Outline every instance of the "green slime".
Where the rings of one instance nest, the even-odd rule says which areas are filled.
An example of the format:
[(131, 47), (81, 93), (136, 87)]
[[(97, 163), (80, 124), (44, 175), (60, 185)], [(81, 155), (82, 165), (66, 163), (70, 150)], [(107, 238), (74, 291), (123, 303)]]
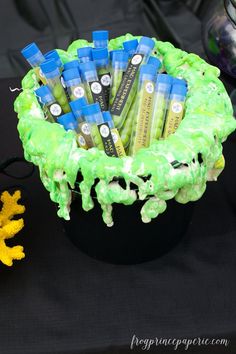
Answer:
[[(33, 69), (29, 71), (22, 81), (23, 90), (15, 101), (14, 107), (19, 119), (18, 128), (24, 149), (25, 158), (39, 167), (41, 179), (45, 187), (50, 193), (50, 198), (59, 205), (58, 215), (69, 221), (71, 197), (78, 171), (83, 176), (82, 181), (78, 183), (81, 191), (83, 209), (87, 211), (93, 208), (93, 200), (91, 196), (91, 190), (96, 179), (100, 180), (94, 187), (103, 212), (103, 220), (108, 226), (112, 226), (112, 203), (121, 203), (127, 205), (133, 204), (137, 199), (144, 200), (144, 204), (141, 210), (141, 215), (143, 222), (150, 222), (166, 209), (166, 201), (172, 198), (181, 203), (198, 200), (205, 191), (207, 181), (216, 180), (222, 169), (214, 169), (214, 164), (222, 156), (222, 144), (230, 133), (236, 129), (236, 121), (233, 116), (233, 109), (229, 98), (222, 83), (218, 78), (220, 73), (219, 69), (208, 64), (198, 56), (175, 48), (172, 44), (155, 40), (156, 55), (162, 59), (165, 69), (171, 75), (185, 79), (188, 84), (188, 90), (185, 116), (176, 132), (164, 140), (154, 140), (150, 147), (140, 149), (134, 157), (127, 156), (122, 158), (108, 157), (104, 152), (94, 148), (85, 150), (78, 147), (76, 141), (76, 134), (72, 131), (66, 131), (59, 124), (47, 122), (33, 92), (39, 86)], [(77, 48), (89, 45), (88, 41), (78, 40), (70, 45), (67, 52), (62, 52), (63, 62), (71, 60), (76, 56)], [(123, 41), (138, 37), (128, 34), (109, 41), (109, 50), (122, 48)], [(124, 179), (126, 183), (126, 189), (120, 186), (118, 180), (114, 181), (114, 177)], [(181, 162), (184, 167), (174, 168), (170, 163), (175, 160)], [(131, 182), (137, 186), (136, 191), (130, 189)], [(198, 154), (201, 154), (203, 162), (198, 162)]]

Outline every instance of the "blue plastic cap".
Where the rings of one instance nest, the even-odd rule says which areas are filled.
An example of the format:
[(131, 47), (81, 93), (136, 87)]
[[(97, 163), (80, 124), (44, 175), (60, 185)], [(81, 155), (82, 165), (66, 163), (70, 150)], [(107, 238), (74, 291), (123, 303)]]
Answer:
[(114, 53), (123, 52), (125, 51), (121, 49), (119, 50), (120, 49), (116, 50), (111, 50), (109, 53), (110, 58), (111, 62), (114, 54)]
[(33, 42), (22, 49), (21, 52), (25, 59), (27, 59), (33, 56), (39, 52), (40, 52), (40, 50), (36, 44), (36, 43)]
[(180, 85), (187, 86), (187, 82), (186, 81), (182, 79), (176, 78), (173, 77), (172, 80), (172, 85)]
[(77, 54), (79, 58), (84, 57), (90, 57), (92, 61), (92, 47), (83, 47), (78, 49), (77, 50)]
[(156, 70), (158, 70), (161, 66), (161, 61), (157, 58), (153, 56), (150, 56), (147, 63), (151, 65), (155, 66)]
[(44, 54), (45, 58), (48, 59), (55, 59), (57, 62), (58, 58), (60, 61), (60, 57), (57, 51), (56, 50), (52, 50)]
[(36, 95), (42, 98), (43, 97), (47, 95), (52, 95), (50, 88), (46, 85), (43, 85), (41, 86), (37, 89), (34, 91)]
[(155, 77), (156, 73), (156, 69), (153, 65), (147, 64), (143, 65), (142, 65), (140, 69), (140, 77), (144, 75), (151, 75)]
[(134, 40), (131, 40), (123, 42), (123, 46), (125, 51), (127, 52), (136, 50), (136, 49), (138, 45), (138, 40), (136, 39), (132, 39)]
[(44, 61), (40, 66), (41, 69), (44, 74), (46, 74), (52, 72), (59, 69), (58, 68), (58, 67), (54, 59), (48, 59)]
[(166, 74), (158, 74), (157, 77), (157, 84), (160, 83), (162, 83), (170, 85), (172, 84), (172, 77), (170, 75)]
[(93, 60), (107, 59), (108, 57), (108, 52), (107, 48), (95, 48), (92, 50), (92, 54)]
[(79, 68), (73, 68), (63, 71), (63, 77), (65, 81), (67, 81), (72, 80), (77, 78), (81, 80), (80, 75), (78, 69)]
[(64, 64), (64, 70), (67, 70), (73, 68), (78, 68), (80, 64), (78, 60), (74, 60), (69, 62), (68, 62)]
[(140, 42), (139, 40), (139, 45), (144, 45), (150, 48), (151, 49), (153, 49), (155, 44), (154, 40), (150, 39), (152, 38), (146, 37), (141, 37)]
[(110, 111), (104, 111), (102, 112), (103, 116), (104, 122), (108, 122), (112, 121), (112, 117)]
[(112, 62), (118, 61), (119, 62), (128, 62), (129, 56), (127, 52), (123, 50), (124, 51), (117, 51), (113, 53), (112, 58)]
[(82, 112), (84, 116), (87, 116), (99, 113), (100, 111), (101, 113), (101, 109), (99, 103), (96, 103), (92, 104), (86, 105), (82, 107)]
[(171, 94), (174, 94), (182, 96), (186, 96), (187, 92), (187, 87), (183, 85), (176, 84), (172, 86), (171, 90)]
[(81, 63), (79, 64), (79, 68), (82, 74), (83, 73), (89, 71), (96, 71), (96, 67), (94, 62), (92, 60), (91, 62)]
[(100, 30), (102, 31), (93, 31), (92, 34), (92, 39), (95, 40), (108, 40), (109, 36), (109, 32), (105, 30)]
[(87, 101), (85, 97), (80, 97), (82, 98), (79, 98), (75, 100), (70, 102), (69, 104), (73, 112), (75, 112), (81, 110), (83, 106), (87, 105)]
[(64, 114), (57, 118), (57, 122), (62, 125), (63, 125), (66, 130), (72, 130), (76, 129), (77, 125), (77, 124), (76, 120), (72, 112), (71, 112)]

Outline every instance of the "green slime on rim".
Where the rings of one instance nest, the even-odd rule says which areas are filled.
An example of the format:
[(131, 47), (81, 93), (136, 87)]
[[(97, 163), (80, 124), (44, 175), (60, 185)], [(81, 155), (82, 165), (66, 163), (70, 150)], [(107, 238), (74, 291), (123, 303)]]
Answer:
[[(83, 178), (79, 185), (82, 196), (82, 207), (87, 211), (93, 208), (93, 201), (91, 197), (91, 189), (96, 178), (100, 179), (95, 188), (98, 200), (103, 212), (103, 220), (108, 226), (112, 226), (112, 203), (133, 204), (137, 199), (146, 200), (141, 210), (141, 215), (143, 222), (149, 222), (159, 214), (164, 212), (166, 208), (166, 200), (173, 198), (180, 203), (198, 200), (204, 193), (207, 181), (216, 180), (222, 169), (215, 169), (214, 164), (222, 155), (222, 144), (230, 133), (236, 129), (236, 121), (233, 116), (233, 109), (229, 98), (222, 83), (218, 78), (220, 73), (219, 69), (208, 64), (195, 54), (189, 54), (179, 49), (174, 48), (172, 44), (155, 40), (156, 55), (163, 59), (163, 64), (168, 74), (185, 79), (188, 83), (188, 90), (185, 116), (175, 134), (169, 136), (166, 140), (154, 141), (150, 147), (139, 150), (134, 157), (115, 158), (107, 156), (103, 151), (93, 148), (86, 151), (77, 147), (75, 132), (71, 131), (66, 132), (62, 126), (46, 121), (42, 110), (33, 92), (38, 86), (37, 80), (33, 70), (29, 71), (22, 81), (23, 90), (15, 100), (14, 107), (19, 119), (18, 128), (23, 145), (26, 159), (39, 167), (41, 179), (45, 187), (50, 193), (50, 198), (59, 205), (58, 216), (69, 220), (71, 197), (72, 192), (69, 187), (74, 188), (78, 171), (82, 174)], [(67, 52), (58, 50), (63, 62), (72, 60), (76, 56), (77, 48), (90, 45), (86, 40), (76, 40), (69, 47)], [(122, 43), (133, 38), (139, 38), (128, 34), (109, 41), (109, 50), (122, 48)], [(126, 185), (126, 189), (122, 188), (118, 182), (112, 181), (114, 177), (124, 178)], [(175, 160), (185, 164), (181, 167), (174, 169), (170, 163)], [(129, 188), (132, 181), (137, 187), (137, 192)], [(198, 162), (198, 154), (202, 155), (203, 163)], [(143, 176), (151, 176), (148, 180), (144, 181)]]

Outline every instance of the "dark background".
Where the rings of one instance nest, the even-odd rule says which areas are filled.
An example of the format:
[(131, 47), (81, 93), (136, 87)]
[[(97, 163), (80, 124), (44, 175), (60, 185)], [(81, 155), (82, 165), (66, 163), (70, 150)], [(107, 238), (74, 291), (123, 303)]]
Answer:
[[(231, 341), (229, 347), (190, 347), (189, 353), (235, 353), (236, 323), (236, 286), (235, 282), (236, 258), (236, 183), (236, 159), (235, 155), (236, 137), (233, 133), (224, 145), (226, 167), (217, 183), (209, 183), (205, 194), (194, 206), (194, 213), (183, 240), (174, 250), (157, 260), (133, 266), (120, 266), (103, 263), (90, 258), (78, 250), (68, 239), (56, 214), (56, 209), (40, 181), (37, 169), (30, 178), (20, 181), (0, 173), (0, 189), (14, 191), (14, 186), (18, 185), (22, 192), (22, 202), (26, 205), (25, 228), (11, 241), (12, 245), (21, 244), (25, 247), (26, 259), (15, 262), (12, 269), (0, 264), (0, 354), (38, 354), (133, 353), (128, 350), (133, 333), (142, 338), (188, 338), (199, 337), (226, 338)], [(1, 108), (0, 131), (0, 161), (23, 154), (17, 131), (17, 117), (13, 110), (13, 102), (18, 92), (11, 93), (9, 87), (20, 87), (20, 79), (29, 68), (18, 51), (27, 44), (35, 40), (43, 52), (56, 48), (66, 49), (73, 40), (80, 38), (91, 40), (91, 31), (95, 29), (109, 29), (111, 38), (129, 32), (133, 34), (153, 36), (166, 40), (185, 50), (197, 53), (206, 59), (201, 40), (201, 25), (212, 1), (140, 0), (110, 0), (105, 1), (85, 0), (56, 1), (2, 0), (0, 15), (0, 86)], [(221, 75), (230, 95), (235, 85), (231, 78)], [(29, 172), (19, 164), (11, 172)], [(157, 352), (162, 353), (174, 352), (161, 346)]]

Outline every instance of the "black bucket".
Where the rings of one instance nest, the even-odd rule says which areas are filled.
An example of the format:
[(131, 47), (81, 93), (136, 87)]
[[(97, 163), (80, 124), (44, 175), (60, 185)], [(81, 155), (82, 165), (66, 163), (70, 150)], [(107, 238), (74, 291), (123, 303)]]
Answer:
[(96, 199), (94, 199), (94, 208), (86, 213), (82, 208), (82, 204), (81, 197), (77, 197), (71, 204), (71, 220), (64, 222), (65, 232), (73, 243), (83, 252), (96, 259), (115, 264), (136, 264), (152, 260), (159, 257), (168, 252), (182, 240), (192, 216), (193, 208), (194, 203), (180, 204), (173, 200), (167, 201), (167, 210), (149, 223), (143, 223), (141, 220), (140, 211), (144, 202), (136, 201), (132, 206), (127, 206), (120, 204), (113, 204), (113, 214), (114, 225), (108, 228), (103, 221), (101, 208)]

